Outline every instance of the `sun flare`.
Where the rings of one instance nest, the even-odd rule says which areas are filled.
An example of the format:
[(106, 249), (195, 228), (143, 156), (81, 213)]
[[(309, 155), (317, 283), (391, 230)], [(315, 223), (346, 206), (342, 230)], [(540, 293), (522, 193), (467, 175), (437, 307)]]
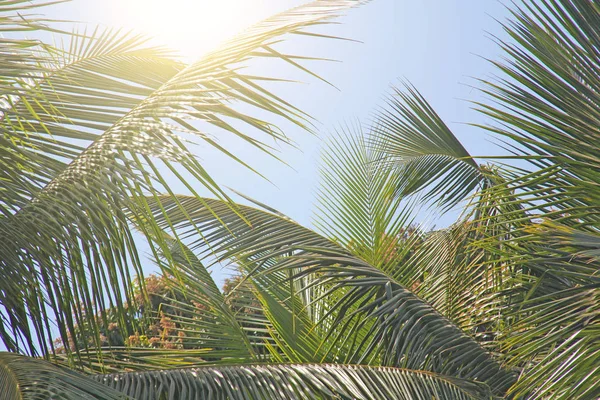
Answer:
[(246, 27), (274, 13), (288, 8), (294, 2), (286, 1), (242, 0), (124, 0), (119, 3), (119, 9), (127, 13), (129, 25), (139, 31), (156, 38), (159, 43), (166, 45), (179, 53), (187, 59), (194, 59), (206, 52), (215, 48), (221, 43)]

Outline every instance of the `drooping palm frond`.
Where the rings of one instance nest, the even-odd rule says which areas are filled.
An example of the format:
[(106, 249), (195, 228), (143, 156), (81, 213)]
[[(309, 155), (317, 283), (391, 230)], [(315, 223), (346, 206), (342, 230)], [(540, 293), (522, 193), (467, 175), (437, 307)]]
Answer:
[(374, 127), (375, 135), (372, 145), (379, 148), (386, 158), (382, 161), (397, 164), (399, 178), (397, 194), (402, 197), (427, 189), (423, 199), (438, 204), (444, 209), (451, 208), (466, 198), (486, 179), (479, 166), (433, 109), (415, 88), (406, 84), (404, 91), (394, 87), (393, 94), (387, 101), (387, 107), (378, 112)]
[[(467, 379), (476, 379), (490, 385), (495, 393), (502, 393), (512, 382), (513, 376), (504, 370), (475, 342), (432, 308), (379, 269), (367, 263), (333, 242), (279, 215), (247, 207), (240, 206), (238, 215), (221, 201), (178, 196), (178, 198), (164, 197), (152, 206), (156, 220), (165, 226), (166, 220), (161, 215), (163, 209), (182, 241), (190, 241), (189, 247), (200, 251), (207, 243), (211, 246), (205, 251), (220, 258), (257, 265), (255, 274), (272, 274), (282, 281), (289, 280), (289, 271), (296, 278), (311, 276), (311, 285), (326, 288), (328, 294), (342, 291), (335, 304), (331, 304), (328, 312), (334, 316), (336, 329), (322, 339), (322, 344), (332, 355), (349, 343), (351, 350), (340, 361), (350, 363), (370, 363), (426, 370)], [(365, 326), (371, 326), (367, 335), (361, 328)], [(360, 303), (355, 313), (351, 308)]]
[(60, 368), (48, 362), (11, 353), (1, 352), (0, 357), (0, 386), (2, 390), (2, 398), (6, 400), (36, 400), (56, 398), (72, 400), (84, 399), (119, 400), (127, 400), (127, 396), (89, 378), (64, 368)]
[(0, 380), (3, 384), (4, 398), (8, 400), (19, 399), (27, 400), (52, 398), (77, 399), (137, 399), (141, 400), (199, 398), (238, 399), (293, 399), (297, 398), (326, 399), (333, 398), (374, 400), (383, 398), (406, 399), (424, 398), (477, 400), (495, 398), (486, 386), (479, 383), (431, 373), (394, 368), (351, 366), (327, 364), (281, 364), (209, 367), (88, 376), (61, 368), (44, 361), (9, 353), (0, 353)]
[(477, 383), (420, 371), (414, 371), (394, 368), (349, 366), (326, 364), (289, 364), (275, 364), (222, 367), (209, 367), (178, 370), (115, 374), (95, 377), (95, 379), (140, 400), (195, 398), (240, 399), (357, 399), (363, 400), (396, 399), (492, 399), (493, 396), (485, 386)]
[(394, 368), (334, 365), (330, 364), (281, 364), (209, 367), (87, 376), (51, 364), (45, 361), (10, 353), (0, 353), (0, 380), (3, 390), (3, 398), (9, 400), (26, 400), (55, 398), (68, 399), (90, 399), (117, 400), (136, 399), (140, 400), (201, 398), (230, 399), (324, 399), (337, 398), (350, 399), (409, 399), (422, 398), (479, 400), (495, 398), (486, 386), (480, 383), (426, 372)]
[[(25, 320), (5, 321), (16, 330), (12, 335), (3, 330), (5, 343), (13, 339), (18, 341), (7, 346), (12, 350), (19, 349), (18, 340), (31, 344), (34, 340), (27, 331), (32, 329), (24, 314), (28, 308), (32, 311), (28, 317), (39, 340), (38, 350), (47, 354), (49, 327), (36, 318), (47, 321), (56, 315), (62, 339), (66, 343), (67, 331), (86, 320), (86, 313), (105, 309), (107, 305), (124, 304), (120, 290), (130, 288), (128, 265), (140, 273), (139, 262), (124, 249), (135, 249), (123, 212), (115, 206), (126, 203), (116, 195), (114, 179), (135, 179), (135, 172), (116, 164), (107, 176), (76, 180), (76, 175), (85, 173), (86, 167), (74, 166), (69, 173), (66, 164), (104, 131), (121, 119), (146, 96), (176, 73), (179, 66), (159, 49), (143, 48), (143, 39), (107, 32), (84, 39), (74, 36), (70, 49), (65, 52), (48, 53), (49, 60), (45, 60), (45, 73), (32, 81), (37, 97), (21, 96), (1, 120), (6, 142), (18, 144), (2, 148), (21, 159), (20, 168), (7, 167), (4, 183), (9, 194), (3, 197), (5, 214), (0, 223), (3, 236), (10, 239), (3, 242), (3, 271), (18, 270), (23, 282), (13, 279), (2, 281), (9, 289), (1, 304), (7, 309), (19, 310)], [(99, 196), (102, 187), (114, 196), (109, 204)], [(61, 180), (67, 183), (66, 190), (51, 189)], [(148, 74), (143, 76), (131, 72), (143, 68), (148, 68)], [(27, 284), (38, 289), (25, 291)], [(82, 206), (94, 203), (88, 211)], [(63, 276), (71, 268), (70, 278)], [(109, 273), (102, 272), (108, 265)], [(85, 276), (86, 264), (89, 276)]]
[(173, 165), (179, 164), (198, 182), (219, 196), (224, 196), (204, 168), (188, 150), (179, 134), (192, 134), (220, 149), (219, 145), (193, 121), (199, 121), (217, 132), (230, 132), (266, 150), (262, 141), (239, 129), (241, 124), (279, 140), (287, 140), (271, 123), (237, 110), (235, 104), (243, 104), (271, 118), (286, 118), (304, 128), (307, 117), (282, 99), (260, 86), (261, 77), (245, 75), (238, 68), (256, 57), (291, 59), (273, 50), (281, 35), (311, 33), (304, 29), (325, 23), (344, 10), (362, 3), (361, 1), (318, 1), (273, 17), (190, 66), (183, 67), (160, 50), (145, 48), (137, 38), (108, 32), (84, 38), (75, 35), (65, 49), (47, 48), (42, 72), (30, 83), (46, 96), (24, 96), (9, 103), (2, 120), (3, 139), (2, 158), (7, 160), (6, 179), (0, 223), (3, 287), (0, 305), (11, 313), (2, 312), (0, 334), (8, 349), (36, 354), (52, 353), (50, 320), (55, 319), (64, 343), (76, 325), (96, 326), (93, 346), (99, 345), (96, 315), (107, 309), (117, 309), (124, 334), (133, 330), (131, 314), (132, 273), (141, 274), (140, 263), (124, 209), (134, 209), (130, 199), (170, 189), (157, 167), (162, 164), (191, 189)]

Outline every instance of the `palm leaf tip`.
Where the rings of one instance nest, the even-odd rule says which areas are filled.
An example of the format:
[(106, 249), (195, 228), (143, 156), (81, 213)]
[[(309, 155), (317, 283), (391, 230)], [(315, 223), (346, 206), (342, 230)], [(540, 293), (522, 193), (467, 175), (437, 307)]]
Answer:
[(0, 352), (0, 387), (2, 391), (1, 399), (10, 400), (25, 400), (58, 398), (71, 400), (92, 398), (102, 400), (125, 400), (129, 398), (122, 393), (111, 389), (87, 377), (70, 370), (58, 367), (45, 361), (31, 358), (12, 353)]
[(428, 189), (424, 197), (425, 201), (432, 201), (447, 209), (451, 208), (467, 197), (485, 179), (478, 165), (452, 132), (419, 92), (409, 84), (405, 84), (404, 90), (393, 87), (392, 94), (387, 101), (387, 107), (380, 110), (376, 116), (373, 142), (385, 156), (384, 160), (398, 167), (399, 182), (397, 192), (398, 196), (407, 196)]

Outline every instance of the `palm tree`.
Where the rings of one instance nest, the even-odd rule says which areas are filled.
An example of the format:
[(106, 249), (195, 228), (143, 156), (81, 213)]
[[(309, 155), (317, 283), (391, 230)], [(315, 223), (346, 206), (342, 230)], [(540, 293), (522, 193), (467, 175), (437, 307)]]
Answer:
[[(114, 308), (123, 327), (132, 328), (129, 313), (133, 290), (132, 276), (142, 271), (130, 224), (146, 214), (145, 196), (172, 192), (168, 183), (178, 179), (194, 193), (198, 187), (206, 188), (219, 198), (228, 198), (185, 145), (190, 136), (203, 140), (241, 163), (239, 158), (217, 144), (214, 134), (233, 134), (272, 155), (271, 147), (245, 131), (254, 132), (284, 143), (290, 141), (273, 123), (283, 118), (303, 128), (309, 128), (310, 118), (299, 110), (263, 87), (261, 83), (266, 77), (245, 74), (239, 68), (255, 58), (280, 58), (306, 71), (296, 60), (298, 56), (278, 52), (275, 44), (288, 34), (315, 35), (308, 29), (325, 23), (344, 10), (361, 3), (356, 1), (329, 1), (313, 3), (274, 17), (255, 27), (193, 64), (185, 65), (173, 58), (165, 49), (148, 46), (144, 38), (110, 30), (69, 34), (65, 47), (54, 47), (40, 41), (9, 38), (2, 39), (2, 143), (1, 260), (4, 277), (0, 286), (0, 303), (5, 311), (0, 322), (0, 337), (10, 351), (39, 355), (52, 354), (52, 328), (47, 321), (56, 319), (59, 336), (65, 341), (75, 325), (86, 323), (95, 328), (94, 316)], [(9, 33), (51, 31), (44, 20), (24, 14), (48, 2), (0, 1), (2, 30)], [(253, 117), (248, 110), (258, 111), (262, 118)]]
[[(316, 231), (303, 227), (268, 206), (247, 198), (253, 206), (232, 203), (185, 148), (173, 131), (201, 134), (181, 117), (198, 118), (242, 136), (224, 117), (236, 118), (285, 141), (271, 126), (229, 108), (231, 97), (303, 124), (303, 116), (282, 100), (261, 89), (253, 79), (228, 66), (255, 56), (274, 55), (270, 44), (276, 36), (316, 24), (354, 2), (324, 1), (277, 17), (193, 66), (183, 67), (155, 49), (138, 49), (139, 42), (110, 34), (77, 37), (67, 53), (39, 43), (8, 41), (6, 65), (3, 160), (19, 160), (3, 171), (7, 196), (3, 196), (2, 305), (16, 312), (3, 314), (0, 333), (10, 351), (46, 356), (49, 362), (10, 353), (0, 354), (0, 379), (10, 398), (62, 396), (66, 398), (239, 398), (480, 399), (484, 398), (593, 399), (600, 397), (598, 264), (600, 245), (598, 212), (600, 155), (593, 139), (598, 138), (600, 7), (590, 0), (528, 0), (513, 10), (513, 21), (505, 27), (513, 42), (501, 42), (507, 61), (495, 64), (503, 75), (497, 82), (481, 82), (490, 101), (477, 106), (491, 121), (481, 128), (498, 136), (511, 157), (473, 157), (413, 86), (394, 90), (372, 126), (342, 128), (324, 152)], [(56, 318), (63, 340), (83, 330), (96, 339), (108, 312), (115, 314), (124, 333), (136, 331), (129, 263), (140, 271), (130, 226), (142, 232), (173, 291), (184, 301), (169, 301), (173, 335), (187, 344), (179, 350), (83, 345), (64, 355), (52, 354), (48, 317)], [(174, 170), (176, 161), (217, 195), (216, 199), (174, 194), (153, 164), (158, 160)], [(461, 206), (461, 217), (448, 228), (430, 232), (415, 227), (415, 215), (422, 204), (443, 213)], [(224, 296), (206, 269), (213, 262), (228, 262), (243, 275), (232, 295)], [(157, 69), (143, 78), (122, 74), (140, 59)], [(46, 29), (41, 20), (1, 19), (11, 28)], [(121, 112), (102, 105), (109, 99), (123, 105)], [(92, 142), (85, 150), (72, 137)], [(133, 86), (148, 88), (143, 94), (131, 93)], [(8, 1), (4, 7), (10, 14), (15, 2)]]

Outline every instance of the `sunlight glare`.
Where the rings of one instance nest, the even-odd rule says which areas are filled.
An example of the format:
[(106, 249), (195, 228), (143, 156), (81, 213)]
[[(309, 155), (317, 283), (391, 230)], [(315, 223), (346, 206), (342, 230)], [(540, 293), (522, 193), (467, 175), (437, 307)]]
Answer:
[(286, 8), (275, 7), (276, 2), (245, 0), (122, 0), (119, 5), (119, 9), (126, 12), (129, 25), (138, 31), (156, 38), (159, 43), (166, 45), (176, 51), (188, 61), (193, 61), (208, 51), (212, 50), (225, 40), (247, 27), (276, 12), (282, 11)]

